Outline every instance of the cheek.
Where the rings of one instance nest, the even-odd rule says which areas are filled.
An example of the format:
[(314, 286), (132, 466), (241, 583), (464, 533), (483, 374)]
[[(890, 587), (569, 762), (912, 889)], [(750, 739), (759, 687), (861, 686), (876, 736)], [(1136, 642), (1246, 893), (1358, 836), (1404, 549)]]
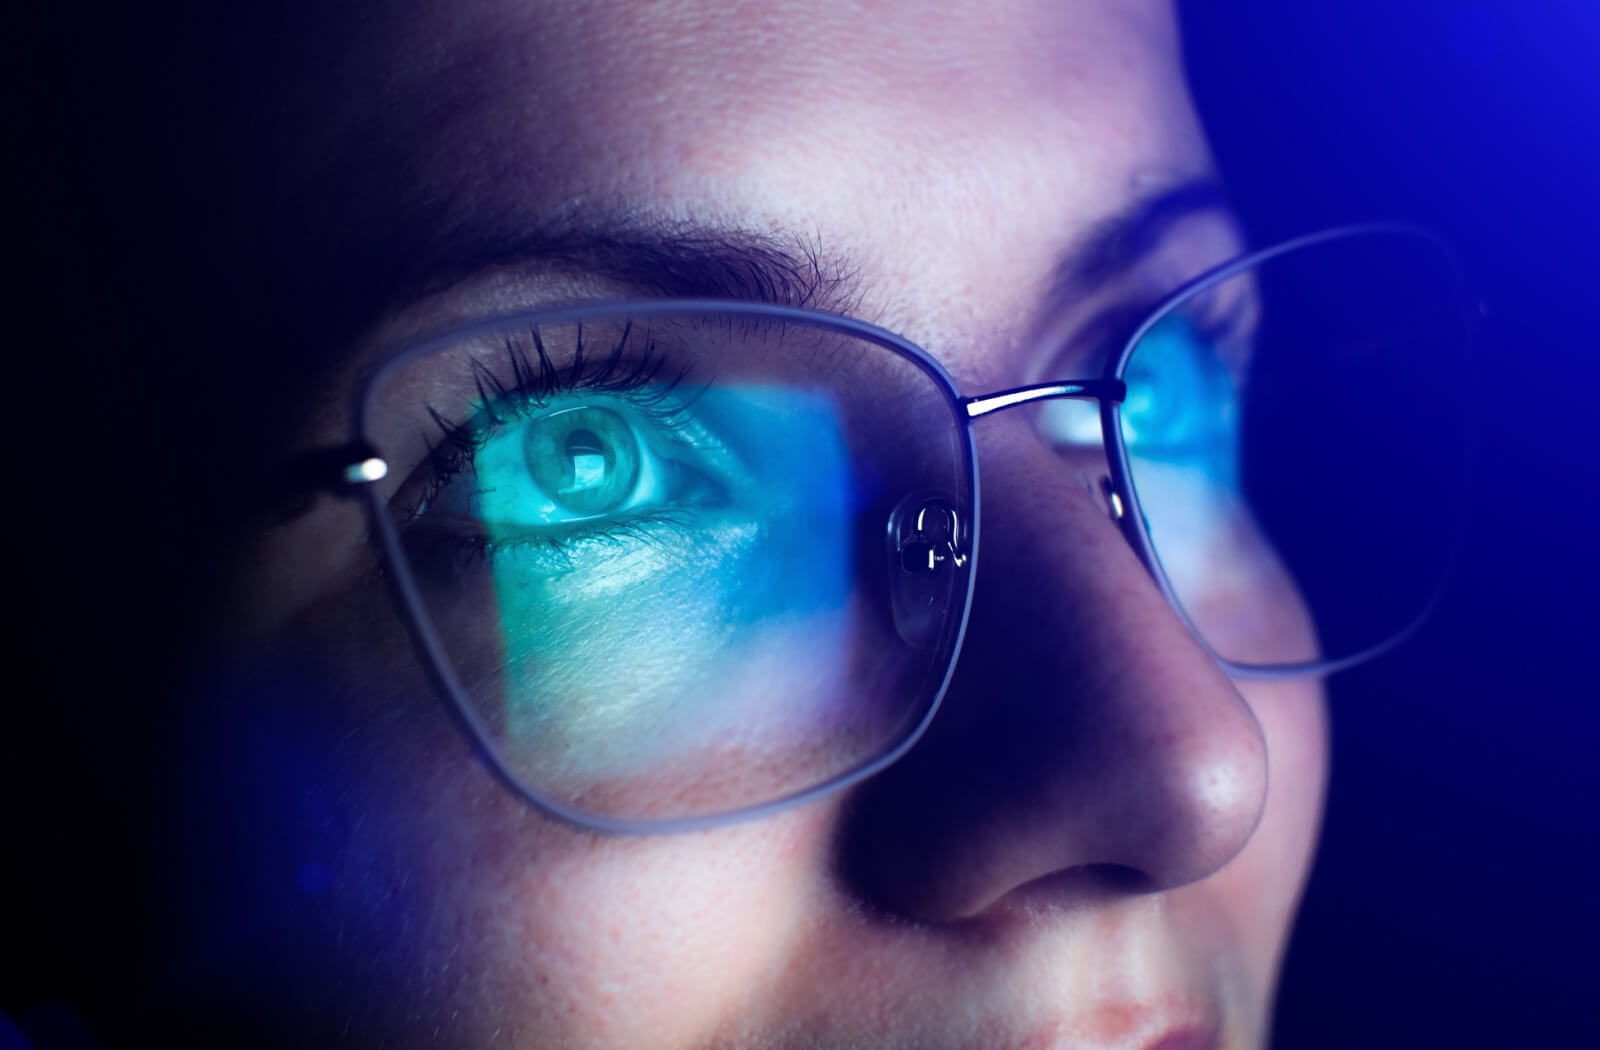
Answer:
[[(386, 914), (385, 921), (366, 932), (394, 970), (390, 983), (410, 989), (408, 1010), (424, 1003), (465, 1018), (459, 1041), (476, 1044), (492, 1033), (567, 1047), (691, 1044), (736, 1010), (734, 1001), (776, 978), (795, 949), (810, 884), (802, 854), (818, 850), (829, 816), (825, 807), (720, 831), (642, 838), (603, 838), (567, 830), (534, 813), (455, 747), (448, 748), (451, 759), (415, 764), (407, 777), (364, 776), (360, 790), (368, 794), (365, 828), (349, 859), (358, 881), (380, 890), (375, 899), (349, 901), (347, 918)], [(405, 904), (374, 909), (398, 876)]]
[[(803, 858), (822, 852), (833, 811), (826, 805), (720, 831), (638, 838), (605, 838), (569, 830), (539, 815), (498, 783), (474, 757), (442, 705), (419, 679), (410, 690), (363, 691), (334, 665), (274, 650), (270, 658), (232, 665), (235, 687), (219, 686), (201, 699), (186, 754), (204, 756), (183, 777), (184, 815), (174, 833), (186, 842), (168, 904), (188, 924), (166, 948), (182, 970), (180, 995), (232, 1006), (234, 1016), (260, 1017), (263, 1005), (286, 1026), (309, 1024), (314, 1037), (291, 1039), (307, 1046), (331, 1041), (319, 1026), (329, 1017), (349, 1026), (356, 1044), (413, 1044), (419, 1028), (438, 1028), (437, 1045), (645, 1046), (692, 1044), (779, 978), (795, 951), (816, 868)], [(374, 637), (380, 652), (400, 640)]]

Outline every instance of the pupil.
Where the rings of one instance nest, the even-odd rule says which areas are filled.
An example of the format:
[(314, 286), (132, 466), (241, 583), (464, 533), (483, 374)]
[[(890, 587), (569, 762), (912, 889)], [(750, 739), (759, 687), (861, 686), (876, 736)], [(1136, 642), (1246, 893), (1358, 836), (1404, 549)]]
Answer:
[(593, 431), (586, 428), (580, 428), (572, 431), (566, 439), (565, 448), (568, 455), (575, 458), (584, 455), (603, 455), (604, 447), (599, 437)]

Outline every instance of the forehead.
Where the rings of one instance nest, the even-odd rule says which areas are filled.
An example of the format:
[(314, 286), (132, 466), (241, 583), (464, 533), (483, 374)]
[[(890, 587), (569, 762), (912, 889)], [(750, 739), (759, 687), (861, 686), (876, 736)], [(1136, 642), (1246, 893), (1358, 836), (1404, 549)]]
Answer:
[[(322, 144), (312, 152), (334, 184), (352, 186), (352, 169), (379, 169), (362, 204), (373, 224), (429, 226), (433, 231), (507, 230), (565, 220), (579, 226), (605, 216), (793, 235), (846, 260), (859, 275), (864, 311), (932, 345), (954, 339), (996, 311), (1015, 318), (1043, 288), (1065, 247), (1137, 196), (1205, 170), (1207, 158), (1185, 96), (1170, 11), (1161, 3), (1109, 2), (944, 4), (528, 2), (454, 0), (410, 5), (402, 16), (368, 19), (340, 64), (338, 91), (319, 117)], [(434, 311), (481, 309), (462, 292)]]

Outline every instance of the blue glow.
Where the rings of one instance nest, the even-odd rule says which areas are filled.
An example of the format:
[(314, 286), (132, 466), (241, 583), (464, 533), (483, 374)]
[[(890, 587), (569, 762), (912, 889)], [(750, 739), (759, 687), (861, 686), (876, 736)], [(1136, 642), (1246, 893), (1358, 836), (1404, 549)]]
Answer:
[[(489, 532), (489, 562), (505, 668), (501, 684), (507, 733), (530, 742), (542, 763), (628, 769), (706, 735), (710, 725), (772, 724), (773, 714), (759, 710), (773, 683), (793, 673), (823, 682), (839, 668), (816, 662), (819, 651), (841, 662), (850, 654), (856, 483), (838, 409), (826, 392), (747, 383), (695, 391), (691, 405), (653, 419), (593, 393), (579, 395), (532, 420), (508, 426), (483, 447), (466, 505)], [(805, 695), (786, 686), (783, 696)]]
[(1131, 457), (1183, 466), (1202, 473), (1212, 485), (1228, 490), (1237, 489), (1238, 399), (1235, 385), (1212, 338), (1199, 330), (1181, 313), (1164, 318), (1145, 335), (1131, 357), (1125, 377), (1128, 394), (1121, 410), (1121, 432)]

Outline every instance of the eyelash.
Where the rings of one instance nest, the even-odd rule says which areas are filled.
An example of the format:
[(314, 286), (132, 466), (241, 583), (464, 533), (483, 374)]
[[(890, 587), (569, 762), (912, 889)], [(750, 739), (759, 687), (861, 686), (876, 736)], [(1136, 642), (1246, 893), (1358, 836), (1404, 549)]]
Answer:
[(691, 366), (685, 364), (663, 381), (659, 378), (669, 362), (653, 341), (647, 339), (642, 350), (629, 354), (632, 325), (626, 325), (611, 348), (598, 361), (585, 353), (581, 326), (576, 330), (572, 361), (563, 369), (556, 368), (536, 328), (527, 332), (535, 359), (509, 335), (503, 347), (511, 378), (509, 385), (476, 358), (472, 363), (473, 377), (481, 407), (471, 418), (455, 423), (430, 405), (424, 407), (440, 434), (439, 440), (427, 439), (426, 484), (413, 505), (404, 508), (404, 519), (413, 521), (425, 514), (440, 491), (471, 467), (475, 458), (496, 431), (510, 423), (524, 421), (548, 405), (553, 397), (583, 392), (603, 394), (625, 402), (642, 417), (670, 435), (680, 435), (685, 429), (684, 415), (698, 395), (675, 397), (691, 375)]

